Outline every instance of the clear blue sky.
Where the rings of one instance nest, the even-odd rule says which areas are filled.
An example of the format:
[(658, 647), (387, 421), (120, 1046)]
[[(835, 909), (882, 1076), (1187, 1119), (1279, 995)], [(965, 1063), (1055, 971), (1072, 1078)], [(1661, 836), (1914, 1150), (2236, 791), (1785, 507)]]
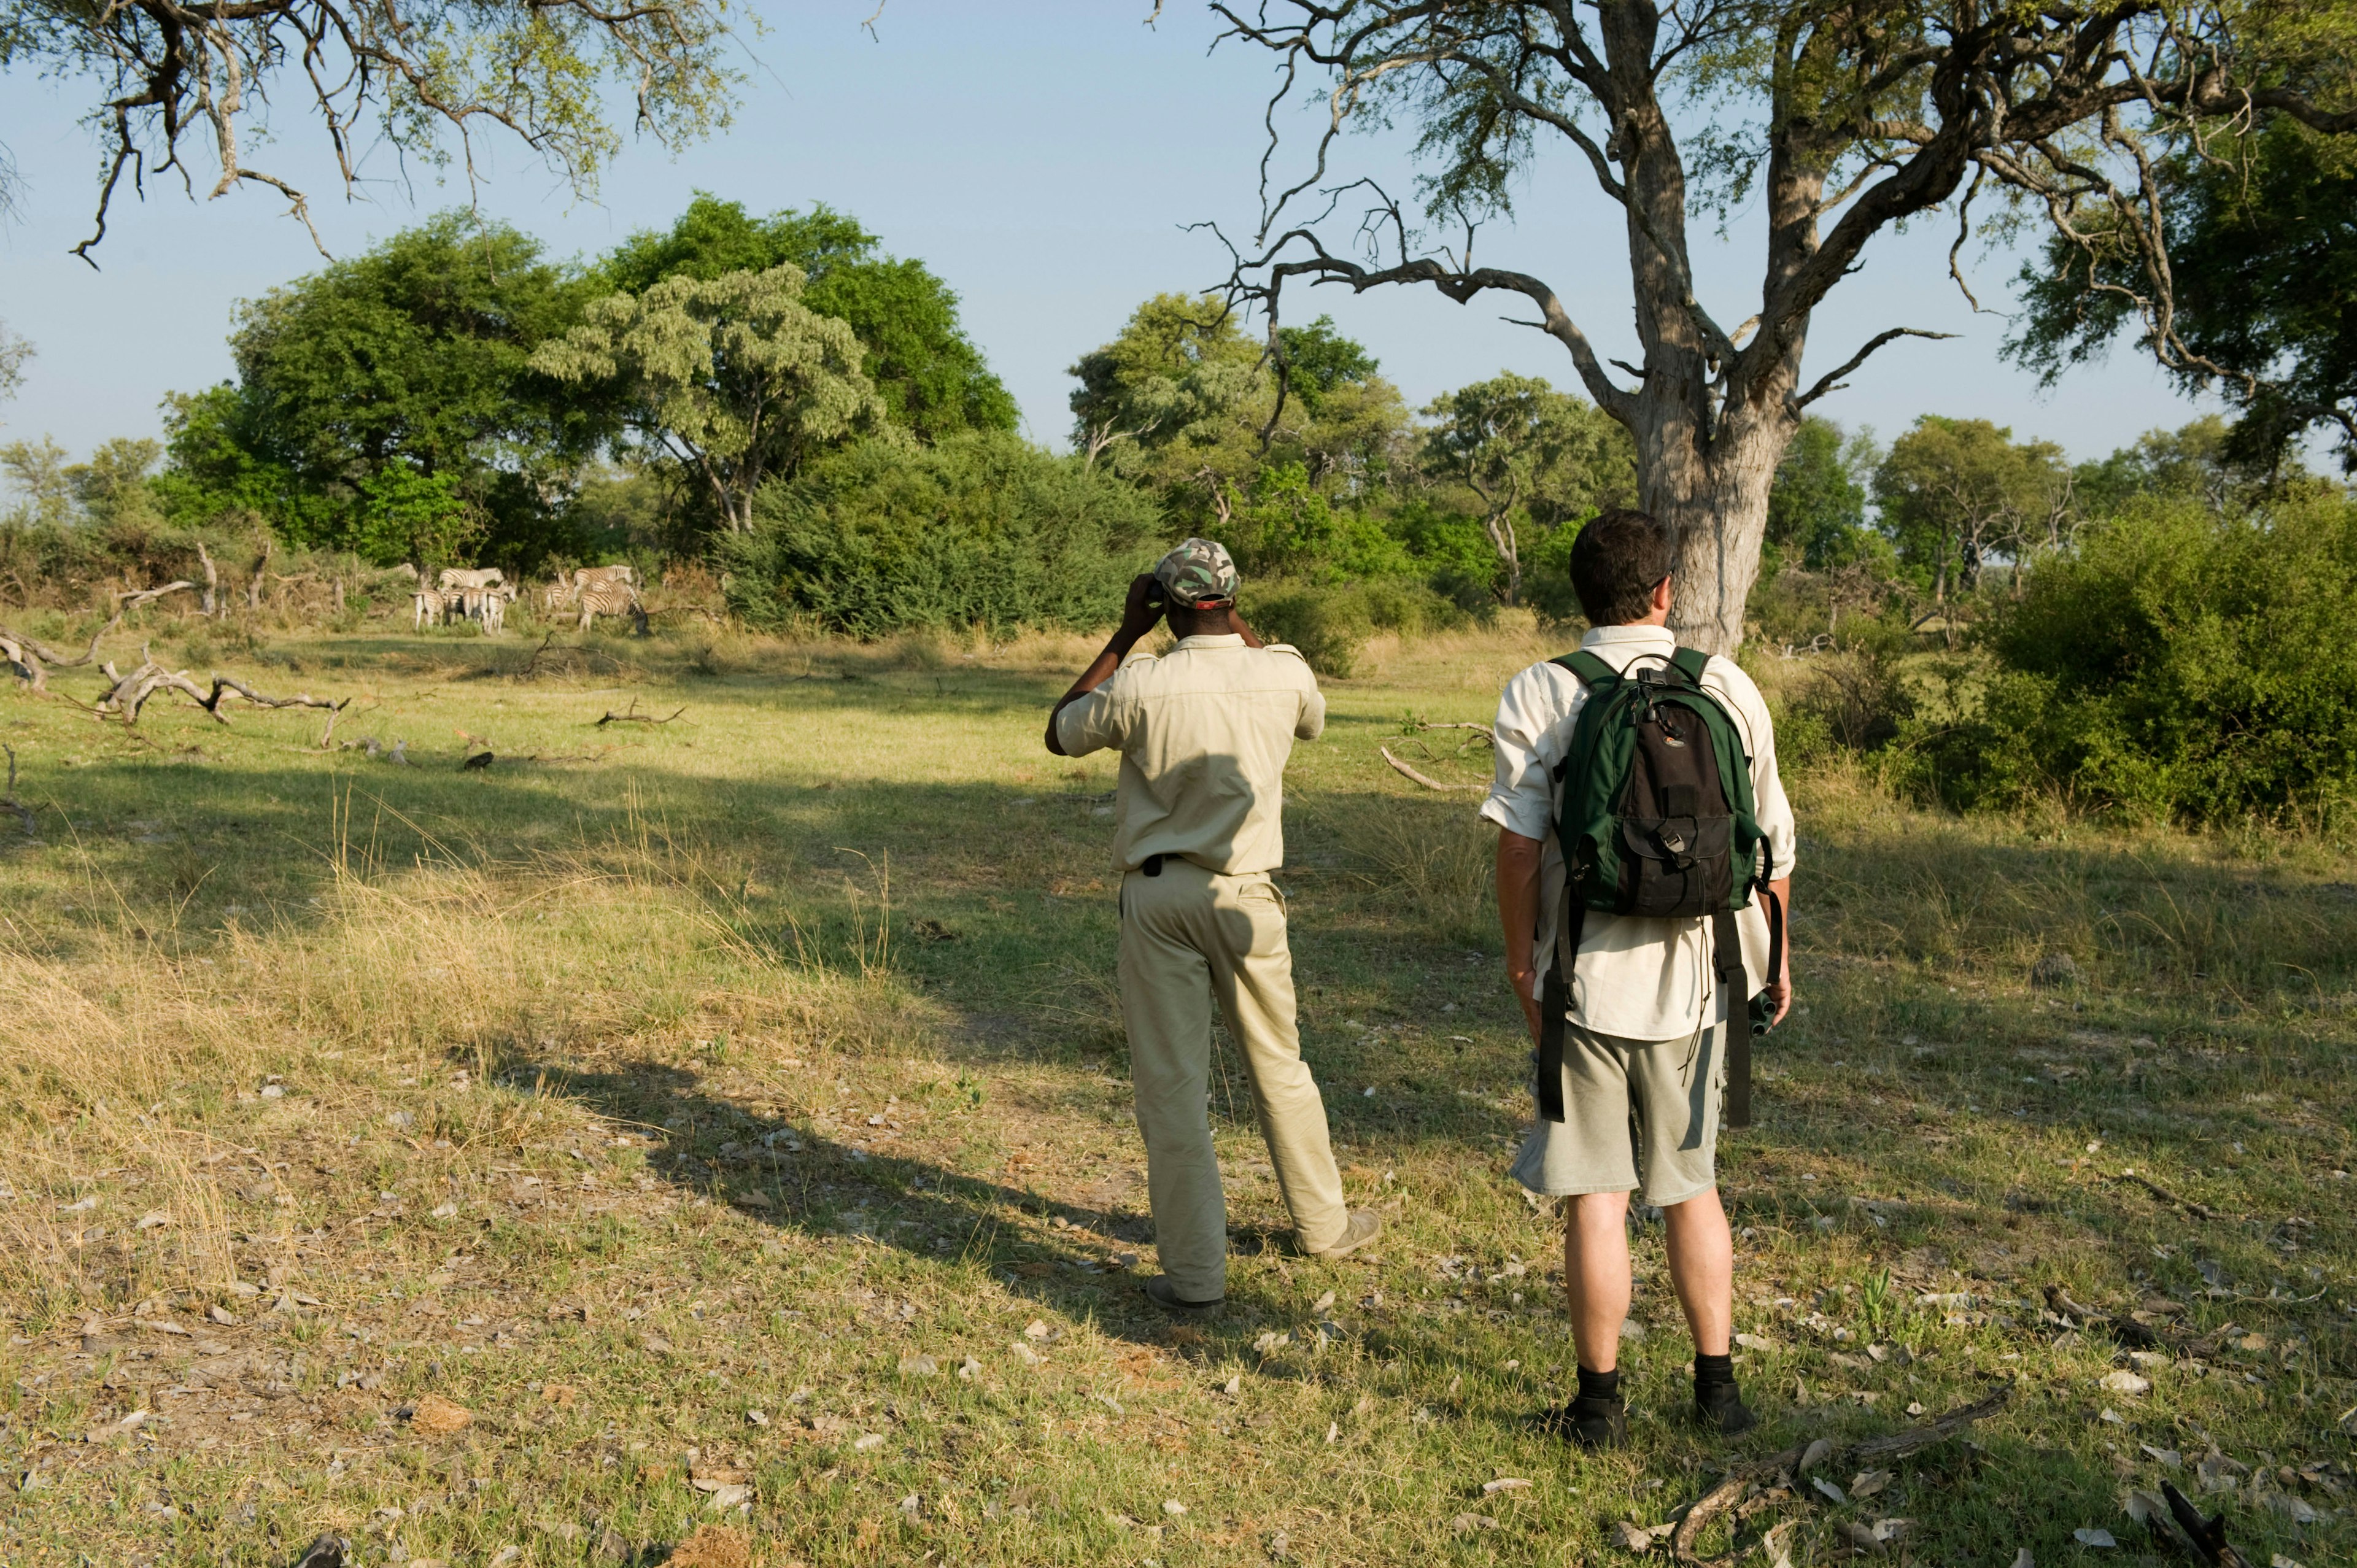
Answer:
[[(804, 0), (770, 6), (747, 100), (733, 129), (675, 157), (649, 143), (629, 146), (595, 202), (581, 202), (513, 144), (491, 143), (482, 208), (543, 237), (554, 254), (594, 253), (632, 230), (666, 225), (699, 187), (766, 210), (822, 200), (857, 216), (897, 254), (920, 256), (961, 294), (967, 328), (1020, 403), (1030, 435), (1060, 446), (1069, 432), (1067, 365), (1112, 334), (1144, 295), (1216, 284), (1227, 270), (1216, 242), (1181, 228), (1202, 219), (1248, 231), (1269, 73), (1266, 57), (1229, 45), (1206, 56), (1213, 27), (1200, 5), (1174, 0), (1151, 31), (1145, 0), (890, 0), (871, 37), (860, 28), (876, 0)], [(19, 218), (0, 235), (0, 317), (39, 348), (21, 399), (0, 409), (0, 439), (52, 435), (79, 456), (109, 435), (156, 434), (161, 397), (222, 380), (231, 369), (224, 340), (235, 304), (316, 268), (318, 256), (274, 194), (254, 187), (210, 202), (152, 180), (146, 201), (119, 201), (97, 273), (65, 252), (87, 232), (98, 164), (84, 91), (17, 74), (0, 96), (0, 134), (30, 186)], [(1960, 341), (1892, 345), (1819, 411), (1891, 435), (1924, 411), (1988, 418), (2092, 456), (2195, 412), (2126, 348), (2047, 395), (1998, 359), (2003, 319), (1972, 313), (1943, 276), (1948, 236), (1934, 225), (1880, 240), (1814, 320), (1810, 360), (1821, 372), (1877, 330), (1900, 324), (1963, 333)], [(1373, 351), (1413, 403), (1504, 368), (1577, 384), (1558, 345), (1500, 320), (1511, 303), (1456, 306), (1427, 290), (1391, 289), (1357, 297), (1328, 289), (1315, 303)], [(1609, 350), (1634, 360), (1620, 224), (1572, 156), (1557, 156), (1523, 195), (1519, 222), (1484, 231), (1480, 257), (1546, 277)], [(345, 200), (310, 123), (296, 118), (290, 91), (273, 143), (248, 158), (307, 188), (328, 249), (348, 255), (468, 193), (422, 172), (405, 189), (396, 160), (379, 151), (362, 200)], [(1731, 240), (1697, 258), (1705, 298), (1723, 322), (1741, 321), (1757, 295), (1757, 238), (1739, 217)], [(1351, 173), (1372, 172), (1405, 190), (1400, 143), (1358, 139), (1343, 152)], [(2002, 307), (2013, 263), (1996, 255), (1973, 271), (1981, 298)]]

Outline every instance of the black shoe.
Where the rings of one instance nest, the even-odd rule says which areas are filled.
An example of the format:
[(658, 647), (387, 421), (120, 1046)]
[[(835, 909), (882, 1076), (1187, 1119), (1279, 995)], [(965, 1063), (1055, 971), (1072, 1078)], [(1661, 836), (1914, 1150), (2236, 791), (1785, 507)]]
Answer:
[(1546, 1420), (1546, 1427), (1557, 1435), (1585, 1449), (1618, 1448), (1627, 1441), (1627, 1420), (1624, 1403), (1617, 1400), (1604, 1400), (1581, 1396), (1574, 1399)]
[(1758, 1424), (1757, 1416), (1742, 1402), (1738, 1387), (1731, 1382), (1696, 1389), (1693, 1414), (1695, 1423), (1708, 1431), (1726, 1437), (1737, 1436), (1750, 1430)]
[(1149, 1300), (1168, 1310), (1182, 1313), (1200, 1311), (1218, 1305), (1224, 1300), (1223, 1296), (1202, 1300), (1188, 1300), (1178, 1296), (1175, 1284), (1168, 1275), (1155, 1275), (1145, 1281), (1141, 1286), (1142, 1292)]

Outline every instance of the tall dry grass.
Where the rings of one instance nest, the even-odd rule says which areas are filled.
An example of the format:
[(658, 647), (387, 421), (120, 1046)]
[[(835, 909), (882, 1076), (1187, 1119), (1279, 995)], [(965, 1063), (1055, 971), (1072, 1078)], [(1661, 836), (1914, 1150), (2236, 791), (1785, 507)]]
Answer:
[[(401, 867), (372, 861), (342, 822), (317, 895), (264, 927), (232, 927), (203, 953), (173, 951), (128, 916), (83, 930), (70, 957), (13, 930), (0, 944), (0, 1243), (20, 1265), (8, 1294), (29, 1318), (231, 1281), (234, 1243), (223, 1187), (267, 1176), (253, 1150), (264, 1129), (304, 1116), (371, 1124), (397, 1106), (408, 1136), (465, 1141), (507, 1135), (522, 1112), (500, 1080), (672, 1054), (684, 1037), (727, 1033), (759, 1060), (888, 1049), (912, 1038), (925, 1015), (891, 975), (888, 869), (856, 900), (850, 932), (827, 936), (806, 916), (750, 902), (743, 872), (726, 855), (635, 811), (610, 840), (507, 862), (438, 843), (433, 859)], [(453, 1073), (463, 1072), (471, 1092), (445, 1093)]]

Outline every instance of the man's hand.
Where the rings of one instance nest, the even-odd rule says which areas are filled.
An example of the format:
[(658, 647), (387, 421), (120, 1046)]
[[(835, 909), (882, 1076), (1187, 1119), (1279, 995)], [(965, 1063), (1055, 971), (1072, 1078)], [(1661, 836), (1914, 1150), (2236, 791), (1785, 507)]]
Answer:
[(1117, 635), (1133, 644), (1152, 630), (1162, 620), (1165, 610), (1162, 603), (1151, 602), (1160, 590), (1157, 581), (1151, 574), (1141, 574), (1133, 579), (1127, 592), (1122, 621)]
[(1530, 1035), (1534, 1045), (1540, 1044), (1543, 1025), (1542, 1011), (1534, 996), (1537, 977), (1534, 970), (1524, 969), (1519, 972), (1510, 968), (1508, 972), (1510, 986), (1521, 1005)]
[(1157, 581), (1151, 575), (1139, 575), (1128, 587), (1122, 622), (1096, 658), (1049, 713), (1045, 737), (1046, 749), (1052, 755), (1066, 756), (1059, 733), (1058, 720), (1064, 708), (1096, 689), (1114, 675), (1135, 645), (1162, 619), (1165, 608), (1158, 603), (1148, 603), (1159, 592)]

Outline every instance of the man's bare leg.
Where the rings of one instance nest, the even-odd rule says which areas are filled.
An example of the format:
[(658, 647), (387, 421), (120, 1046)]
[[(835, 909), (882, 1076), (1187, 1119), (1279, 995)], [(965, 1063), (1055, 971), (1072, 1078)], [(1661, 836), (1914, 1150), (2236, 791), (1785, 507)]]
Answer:
[(1733, 1375), (1731, 1357), (1733, 1256), (1729, 1225), (1716, 1188), (1664, 1209), (1669, 1270), (1695, 1347), (1695, 1416), (1706, 1427), (1731, 1437), (1756, 1424), (1752, 1412), (1742, 1403)]
[(1614, 1447), (1626, 1439), (1626, 1415), (1619, 1387), (1617, 1350), (1631, 1300), (1631, 1266), (1626, 1230), (1628, 1193), (1576, 1195), (1567, 1201), (1566, 1219), (1566, 1283), (1577, 1353), (1578, 1394), (1555, 1420), (1562, 1434), (1585, 1447)]
[[(1732, 1237), (1718, 1194), (1715, 1188), (1664, 1209), (1667, 1257), (1672, 1282), (1684, 1313), (1698, 1354), (1715, 1356), (1729, 1354), (1732, 1326)], [(1626, 1266), (1623, 1262), (1623, 1297), (1626, 1301)]]
[(1565, 1276), (1579, 1366), (1596, 1373), (1609, 1373), (1617, 1369), (1617, 1349), (1631, 1298), (1631, 1272), (1626, 1229), (1628, 1193), (1583, 1194), (1566, 1200)]

